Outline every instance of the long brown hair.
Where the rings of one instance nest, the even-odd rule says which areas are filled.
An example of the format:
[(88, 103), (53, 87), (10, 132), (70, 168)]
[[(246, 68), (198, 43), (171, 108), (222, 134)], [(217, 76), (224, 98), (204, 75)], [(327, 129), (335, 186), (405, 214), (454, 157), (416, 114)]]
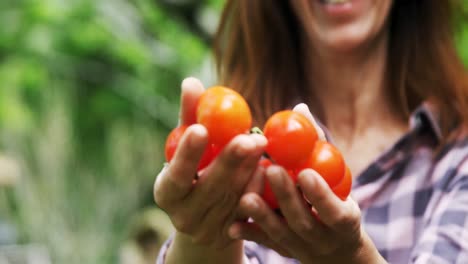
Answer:
[[(305, 49), (301, 45), (301, 27), (288, 1), (242, 0), (227, 0), (221, 21), (214, 43), (214, 49), (218, 72), (221, 82), (232, 87), (242, 93), (251, 106), (258, 124), (262, 124), (273, 112), (289, 107), (298, 96), (310, 100), (311, 96), (309, 91), (313, 84), (308, 82), (304, 70)], [(433, 101), (440, 110), (443, 134), (447, 135), (451, 127), (460, 122), (468, 123), (468, 80), (465, 69), (457, 53), (454, 42), (453, 12), (457, 1), (424, 0), (404, 1), (396, 0), (391, 10), (389, 24), (388, 75), (390, 94), (394, 104), (400, 112), (402, 118), (408, 118), (410, 113), (425, 100)]]

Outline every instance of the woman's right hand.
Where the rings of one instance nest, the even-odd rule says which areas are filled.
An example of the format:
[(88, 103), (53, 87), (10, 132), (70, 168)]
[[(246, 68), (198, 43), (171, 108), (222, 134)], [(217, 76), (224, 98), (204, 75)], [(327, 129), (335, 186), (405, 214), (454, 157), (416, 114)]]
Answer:
[[(257, 165), (267, 143), (266, 139), (260, 135), (239, 135), (226, 145), (217, 158), (205, 169), (200, 173), (199, 178), (195, 180), (197, 173), (197, 166), (207, 144), (208, 138), (207, 130), (201, 125), (195, 123), (187, 129), (181, 140), (174, 156), (170, 163), (164, 167), (157, 177), (154, 186), (154, 197), (156, 202), (169, 216), (178, 233), (185, 234), (194, 244), (212, 246), (216, 248), (224, 248), (232, 241), (227, 234), (228, 227), (239, 217), (234, 214), (240, 198), (247, 189), (258, 188), (261, 184), (255, 179), (261, 179), (263, 171)], [(196, 103), (204, 89), (200, 82), (193, 78), (187, 78), (182, 85), (181, 108), (181, 124), (193, 124), (195, 120), (195, 113)]]

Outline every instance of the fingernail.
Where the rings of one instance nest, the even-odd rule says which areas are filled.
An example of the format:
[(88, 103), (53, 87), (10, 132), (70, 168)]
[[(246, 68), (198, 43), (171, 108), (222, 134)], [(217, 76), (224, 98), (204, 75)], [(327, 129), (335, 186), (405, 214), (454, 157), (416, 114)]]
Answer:
[(273, 175), (277, 175), (281, 173), (281, 168), (279, 166), (273, 165), (271, 167), (270, 165), (267, 169), (267, 174)]
[(251, 136), (255, 139), (257, 146), (258, 146), (262, 148), (266, 146), (268, 142), (265, 136), (261, 135), (255, 134)]
[(244, 157), (250, 151), (254, 148), (255, 148), (255, 145), (253, 141), (249, 138), (245, 138), (245, 140), (243, 139), (239, 139), (235, 148), (235, 155), (237, 155), (239, 157)]
[(281, 178), (282, 168), (278, 166), (274, 165), (273, 165), (269, 167), (268, 166), (266, 174), (270, 176), (268, 177), (273, 177), (275, 182), (276, 182)]
[(246, 201), (247, 201), (247, 205), (249, 206), (251, 210), (257, 210), (259, 208), (258, 204), (253, 197), (248, 197)]
[(302, 171), (301, 171), (299, 176), (305, 180), (310, 187), (313, 187), (315, 184), (315, 172), (311, 169), (306, 169)]
[(294, 108), (293, 110), (298, 111), (302, 111), (306, 112), (310, 110), (309, 109), (308, 106), (304, 103), (299, 103), (301, 104), (297, 104)]
[(207, 132), (206, 128), (202, 125), (197, 124), (193, 125), (192, 124), (191, 130), (192, 128), (192, 132), (198, 136), (203, 137), (201, 136), (206, 136)]
[(182, 90), (190, 89), (191, 88), (198, 85), (198, 80), (196, 78), (192, 77), (187, 77), (182, 81), (181, 86)]

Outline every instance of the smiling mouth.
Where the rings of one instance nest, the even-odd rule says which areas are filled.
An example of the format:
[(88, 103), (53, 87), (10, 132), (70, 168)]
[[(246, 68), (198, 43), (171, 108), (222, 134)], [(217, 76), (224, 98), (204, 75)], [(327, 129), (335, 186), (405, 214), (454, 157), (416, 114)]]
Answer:
[(330, 4), (335, 5), (344, 4), (350, 2), (350, 0), (321, 0), (319, 1), (323, 4)]

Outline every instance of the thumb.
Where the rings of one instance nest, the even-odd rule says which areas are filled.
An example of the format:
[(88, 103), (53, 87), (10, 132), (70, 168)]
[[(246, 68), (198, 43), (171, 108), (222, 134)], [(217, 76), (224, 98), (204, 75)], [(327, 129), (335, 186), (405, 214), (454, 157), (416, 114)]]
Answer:
[(325, 134), (322, 128), (320, 127), (311, 113), (307, 105), (303, 103), (300, 103), (293, 108), (293, 111), (299, 113), (303, 115), (310, 121), (311, 121), (315, 128), (317, 132), (319, 140), (327, 141), (326, 140)]
[(199, 99), (205, 89), (203, 85), (199, 79), (193, 77), (189, 77), (184, 79), (181, 85), (181, 98), (180, 107), (181, 107), (179, 115), (180, 123), (186, 125), (191, 125), (196, 123), (196, 110)]

